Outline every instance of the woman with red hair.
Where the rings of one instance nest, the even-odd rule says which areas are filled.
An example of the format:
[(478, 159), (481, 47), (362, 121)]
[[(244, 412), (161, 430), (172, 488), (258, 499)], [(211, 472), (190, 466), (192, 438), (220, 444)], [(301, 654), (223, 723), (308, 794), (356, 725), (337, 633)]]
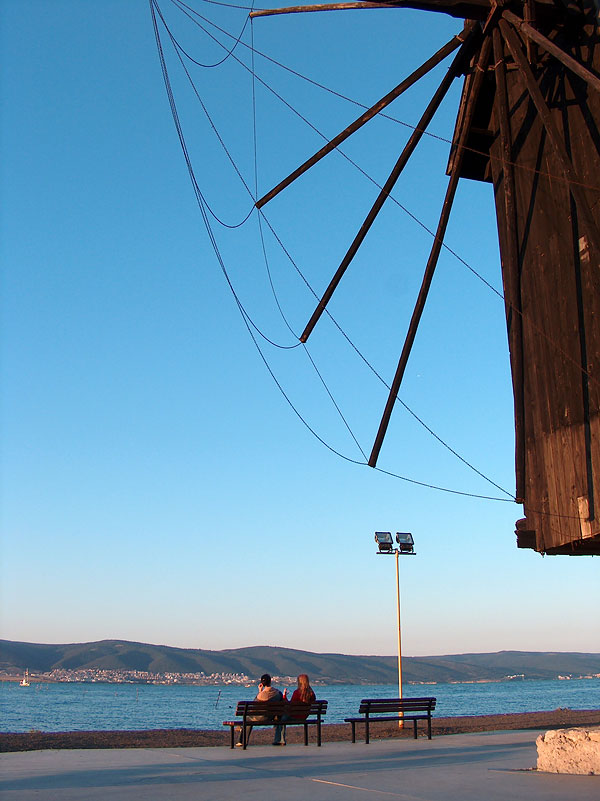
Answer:
[[(290, 700), (290, 704), (307, 704), (306, 711), (295, 709), (293, 716), (282, 716), (282, 723), (277, 725), (275, 728), (273, 745), (286, 745), (284, 720), (302, 721), (307, 719), (310, 709), (310, 705), (316, 700), (316, 696), (309, 683), (309, 678), (307, 674), (300, 674), (297, 679), (297, 689), (295, 689)], [(284, 693), (284, 697), (287, 701), (287, 689)]]
[(291, 703), (312, 703), (316, 700), (316, 696), (309, 683), (309, 678), (307, 674), (300, 674), (297, 679), (297, 688), (294, 692), (291, 699)]

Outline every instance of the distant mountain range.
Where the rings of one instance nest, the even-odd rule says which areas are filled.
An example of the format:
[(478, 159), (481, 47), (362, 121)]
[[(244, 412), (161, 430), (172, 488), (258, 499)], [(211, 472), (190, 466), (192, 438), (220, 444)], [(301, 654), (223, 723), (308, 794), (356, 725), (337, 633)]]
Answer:
[[(361, 656), (312, 652), (268, 646), (257, 646), (217, 651), (189, 649), (114, 640), (72, 644), (40, 644), (0, 640), (0, 671), (13, 673), (28, 669), (35, 672), (48, 672), (56, 669), (71, 670), (101, 669), (108, 670), (135, 670), (156, 673), (243, 673), (254, 679), (266, 671), (275, 676), (294, 676), (306, 671), (312, 680), (333, 683), (376, 684), (393, 683), (397, 678), (397, 658), (393, 656)], [(500, 651), (496, 653), (485, 653), (403, 658), (403, 677), (406, 682), (443, 682), (497, 680), (520, 675), (527, 679), (554, 679), (558, 676), (581, 676), (600, 675), (600, 653)]]

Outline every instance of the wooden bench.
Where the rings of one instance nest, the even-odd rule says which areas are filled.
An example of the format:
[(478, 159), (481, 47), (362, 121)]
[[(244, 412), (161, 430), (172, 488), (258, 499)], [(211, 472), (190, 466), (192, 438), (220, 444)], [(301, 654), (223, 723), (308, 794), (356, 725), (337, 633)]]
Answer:
[(236, 711), (237, 720), (223, 721), (223, 725), (230, 727), (231, 735), (231, 749), (235, 746), (234, 737), (235, 727), (242, 727), (242, 744), (244, 751), (248, 745), (249, 730), (255, 726), (269, 726), (282, 725), (287, 726), (300, 725), (304, 726), (304, 745), (308, 746), (308, 727), (314, 724), (317, 728), (317, 745), (321, 747), (321, 729), (322, 717), (326, 714), (328, 701), (318, 700), (310, 704), (301, 703), (258, 701), (238, 701)]
[(355, 734), (356, 723), (365, 723), (365, 742), (369, 744), (369, 728), (371, 722), (385, 722), (405, 720), (412, 720), (414, 727), (414, 738), (417, 739), (417, 720), (427, 720), (428, 726), (428, 740), (432, 738), (431, 722), (432, 714), (436, 704), (436, 698), (430, 697), (420, 697), (422, 698), (362, 699), (358, 713), (364, 717), (346, 718), (345, 722), (352, 723), (352, 742), (356, 743)]

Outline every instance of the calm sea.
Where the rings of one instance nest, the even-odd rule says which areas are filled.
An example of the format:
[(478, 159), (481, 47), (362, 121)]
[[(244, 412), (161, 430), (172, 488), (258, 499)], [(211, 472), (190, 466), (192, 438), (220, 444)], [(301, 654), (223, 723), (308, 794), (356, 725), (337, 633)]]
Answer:
[[(221, 729), (222, 721), (231, 717), (237, 700), (254, 698), (255, 689), (236, 686), (169, 686), (87, 683), (32, 684), (25, 689), (15, 682), (1, 682), (0, 687), (0, 726), (2, 731), (25, 732), (33, 729), (44, 731), (105, 730), (131, 730), (172, 728)], [(441, 716), (473, 715), (551, 710), (559, 708), (596, 709), (600, 707), (600, 679), (584, 680), (515, 680), (497, 683), (416, 685), (405, 687), (405, 696), (435, 696), (437, 701), (436, 715)], [(336, 685), (316, 687), (317, 697), (329, 701), (327, 722), (341, 722), (346, 717), (356, 713), (362, 697), (397, 697), (397, 685)]]

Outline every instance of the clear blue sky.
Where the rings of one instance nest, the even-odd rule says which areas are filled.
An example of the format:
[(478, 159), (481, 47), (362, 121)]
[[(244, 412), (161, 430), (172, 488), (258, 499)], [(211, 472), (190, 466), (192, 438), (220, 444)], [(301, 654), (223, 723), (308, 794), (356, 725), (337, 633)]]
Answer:
[[(410, 655), (510, 649), (600, 651), (600, 631), (585, 612), (600, 605), (597, 559), (542, 556), (515, 548), (514, 529), (521, 506), (427, 489), (342, 459), (318, 441), (291, 409), (262, 362), (221, 272), (194, 197), (166, 97), (148, 3), (143, 0), (1, 0), (2, 122), (2, 637), (28, 641), (65, 642), (117, 638), (213, 649), (261, 644), (350, 653), (395, 653), (394, 561), (375, 555), (374, 530), (412, 530), (419, 555), (402, 561), (403, 652)], [(401, 399), (464, 458), (511, 493), (514, 489), (512, 399), (502, 301), (447, 250), (442, 255), (402, 389)], [(255, 48), (366, 106), (377, 100), (461, 28), (459, 20), (419, 12), (382, 10), (259, 19), (253, 23)], [(388, 203), (338, 290), (330, 309), (342, 330), (386, 381), (392, 377), (432, 239), (399, 205)], [(308, 282), (321, 293), (376, 195), (374, 183), (336, 153), (264, 209), (267, 217)], [(215, 214), (230, 225), (242, 221), (252, 206), (162, 30), (166, 58), (198, 184)], [(388, 392), (329, 320), (323, 319), (309, 342), (310, 353), (360, 445), (368, 456)], [(379, 463), (382, 469), (422, 482), (478, 495), (505, 496), (449, 453), (405, 410), (397, 405)], [(249, 72), (231, 57), (218, 67), (188, 65), (199, 95), (248, 185), (254, 191), (253, 87)], [(242, 228), (228, 229), (210, 220), (237, 295), (260, 330), (282, 345), (295, 343), (273, 300), (254, 213)], [(261, 195), (324, 143), (320, 136), (262, 85), (256, 83), (257, 179)], [(302, 348), (280, 350), (261, 340), (266, 360), (299, 413), (328, 445), (353, 460), (364, 461)], [(393, 196), (428, 228), (435, 228), (445, 188), (445, 170), (459, 86), (455, 87), (434, 123)], [(486, 280), (502, 288), (491, 186), (463, 181), (445, 241)], [(362, 110), (256, 56), (256, 73), (327, 137), (344, 128)], [(342, 149), (373, 179), (383, 184), (411, 128), (376, 119)], [(298, 335), (314, 308), (314, 299), (266, 226), (266, 248), (275, 294), (293, 331)], [(187, 53), (206, 65), (222, 60), (224, 52), (168, 0), (160, 0), (165, 16)], [(445, 64), (388, 110), (396, 119), (414, 125), (446, 68)], [(187, 4), (237, 38), (246, 12), (198, 0)], [(250, 25), (233, 55), (249, 66)]]

